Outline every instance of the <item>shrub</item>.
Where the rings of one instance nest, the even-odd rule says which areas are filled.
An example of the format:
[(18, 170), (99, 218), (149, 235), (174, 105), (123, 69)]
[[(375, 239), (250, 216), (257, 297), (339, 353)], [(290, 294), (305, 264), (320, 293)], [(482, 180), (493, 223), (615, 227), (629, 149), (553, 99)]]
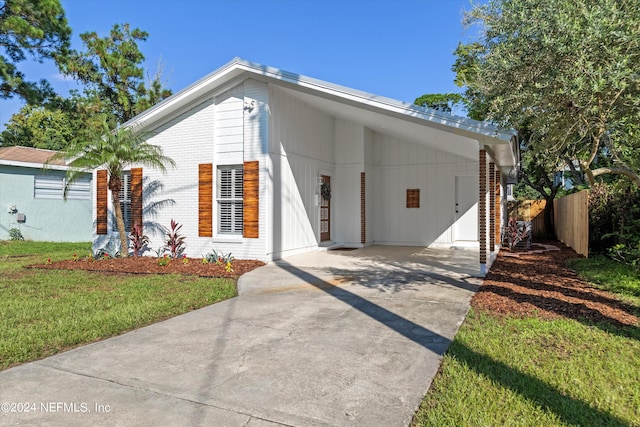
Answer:
[(148, 246), (149, 242), (149, 238), (143, 233), (141, 225), (137, 221), (133, 227), (130, 233), (130, 243), (133, 253), (134, 257), (138, 257), (142, 255), (145, 251), (149, 250)]
[(120, 256), (120, 252), (118, 248), (119, 244), (110, 240), (105, 246), (99, 249), (93, 254), (93, 258), (97, 260), (100, 259), (116, 258)]
[(620, 189), (604, 184), (598, 184), (592, 187), (589, 197), (590, 250), (596, 253), (603, 253), (615, 260), (633, 266), (640, 266), (640, 191), (627, 188)]
[(213, 248), (210, 253), (206, 254), (203, 258), (206, 262), (211, 263), (215, 263), (219, 265), (225, 265), (233, 263), (234, 258), (231, 253), (226, 254), (221, 251), (217, 251)]
[(13, 241), (22, 241), (25, 239), (24, 238), (19, 228), (11, 228), (9, 231), (9, 239)]
[(171, 221), (171, 228), (166, 232), (167, 238), (165, 245), (165, 249), (169, 252), (169, 256), (174, 259), (180, 257), (186, 248), (184, 243), (185, 237), (180, 235), (179, 232), (183, 225), (177, 223), (173, 218)]

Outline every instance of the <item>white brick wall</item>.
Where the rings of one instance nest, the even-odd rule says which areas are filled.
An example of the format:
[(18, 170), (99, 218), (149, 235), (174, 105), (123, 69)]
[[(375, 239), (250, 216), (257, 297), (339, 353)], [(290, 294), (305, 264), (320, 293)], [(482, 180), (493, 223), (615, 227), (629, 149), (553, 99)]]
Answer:
[[(211, 96), (198, 105), (185, 111), (153, 130), (150, 142), (162, 147), (165, 155), (177, 162), (174, 168), (169, 167), (166, 174), (143, 166), (143, 179), (158, 180), (165, 186), (161, 193), (152, 198), (145, 198), (143, 206), (163, 201), (168, 205), (160, 211), (156, 217), (145, 215), (144, 222), (152, 221), (168, 229), (172, 218), (182, 224), (181, 234), (185, 236), (186, 254), (191, 257), (200, 257), (215, 249), (230, 252), (238, 259), (254, 259), (269, 260), (266, 248), (268, 226), (267, 221), (268, 199), (265, 192), (268, 185), (268, 157), (264, 151), (267, 146), (268, 114), (267, 102), (268, 92), (266, 84), (249, 80), (216, 97)], [(215, 170), (218, 165), (238, 164), (255, 159), (260, 162), (260, 239), (246, 239), (241, 236), (216, 236), (217, 224), (216, 217)], [(198, 164), (209, 163), (214, 164), (214, 222), (214, 237), (198, 237)], [(150, 247), (157, 250), (164, 245), (165, 235), (151, 233), (151, 227), (145, 230), (151, 240)], [(256, 108), (250, 111), (244, 109), (245, 101), (255, 101)]]
[[(158, 179), (164, 186), (163, 192), (153, 199), (143, 201), (143, 206), (153, 201), (172, 200), (174, 204), (161, 210), (157, 218), (144, 217), (144, 221), (155, 221), (168, 229), (172, 218), (183, 225), (181, 232), (185, 237), (187, 256), (198, 257), (209, 251), (212, 247), (210, 238), (198, 237), (198, 164), (203, 163), (214, 163), (214, 100), (210, 98), (155, 129), (150, 142), (162, 147), (165, 155), (173, 159), (176, 163), (175, 168), (169, 167), (166, 174), (144, 167), (143, 178)], [(165, 235), (151, 235), (151, 248), (157, 249), (163, 246)]]

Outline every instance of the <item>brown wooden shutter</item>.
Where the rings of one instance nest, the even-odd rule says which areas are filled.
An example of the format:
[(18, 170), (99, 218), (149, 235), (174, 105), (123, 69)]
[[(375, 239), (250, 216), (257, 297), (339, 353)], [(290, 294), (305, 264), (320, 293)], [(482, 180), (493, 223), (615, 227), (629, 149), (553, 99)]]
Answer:
[(250, 238), (259, 238), (259, 161), (244, 162), (243, 169), (243, 237)]
[(96, 233), (99, 235), (106, 235), (108, 231), (108, 175), (106, 170), (98, 170), (96, 177), (97, 180), (96, 185)]
[(213, 209), (213, 164), (199, 164), (199, 171), (198, 180), (199, 184), (198, 195), (198, 232), (200, 237), (213, 237), (213, 225), (212, 221)]
[(142, 192), (142, 176), (143, 168), (133, 168), (130, 170), (131, 188), (131, 225), (131, 230), (136, 223), (142, 228), (143, 223), (142, 206), (142, 200), (143, 196)]

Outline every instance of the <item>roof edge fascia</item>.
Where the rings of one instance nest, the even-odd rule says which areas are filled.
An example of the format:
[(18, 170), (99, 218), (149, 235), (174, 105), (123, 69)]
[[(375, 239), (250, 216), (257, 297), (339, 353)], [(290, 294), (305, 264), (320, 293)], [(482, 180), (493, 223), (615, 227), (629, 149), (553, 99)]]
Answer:
[(7, 166), (24, 167), (28, 168), (48, 170), (49, 169), (54, 170), (58, 170), (67, 171), (69, 168), (69, 166), (58, 165), (37, 163), (29, 162), (25, 162), (10, 160), (0, 159), (0, 165)]
[(385, 110), (406, 115), (438, 124), (456, 128), (500, 140), (508, 144), (514, 135), (516, 131), (505, 131), (492, 124), (452, 114), (444, 113), (434, 109), (426, 108), (394, 99), (376, 95), (325, 81), (246, 61), (236, 57), (237, 62), (255, 74), (259, 74), (269, 78), (282, 81), (338, 97)]
[(188, 104), (191, 100), (201, 97), (202, 93), (234, 78), (243, 73), (260, 76), (272, 80), (284, 82), (290, 85), (302, 87), (308, 90), (336, 98), (346, 99), (354, 103), (394, 113), (457, 129), (490, 138), (492, 142), (509, 143), (515, 132), (502, 130), (492, 124), (423, 107), (357, 90), (325, 81), (248, 61), (236, 57), (231, 61), (177, 93), (159, 103), (125, 123), (124, 126), (146, 127)]

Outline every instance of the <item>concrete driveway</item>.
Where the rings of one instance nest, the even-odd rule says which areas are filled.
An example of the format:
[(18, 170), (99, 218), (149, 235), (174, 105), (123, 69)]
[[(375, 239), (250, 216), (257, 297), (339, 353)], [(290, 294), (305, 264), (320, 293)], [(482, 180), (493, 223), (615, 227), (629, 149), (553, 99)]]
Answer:
[(255, 426), (280, 425), (303, 426), (320, 425), (407, 426), (436, 373), (443, 354), (469, 309), (469, 301), (482, 280), (471, 276), (477, 266), (477, 251), (376, 246), (352, 251), (317, 252), (291, 257), (248, 273), (238, 281), (240, 296), (130, 333), (0, 372), (0, 424), (77, 425), (178, 425)]

